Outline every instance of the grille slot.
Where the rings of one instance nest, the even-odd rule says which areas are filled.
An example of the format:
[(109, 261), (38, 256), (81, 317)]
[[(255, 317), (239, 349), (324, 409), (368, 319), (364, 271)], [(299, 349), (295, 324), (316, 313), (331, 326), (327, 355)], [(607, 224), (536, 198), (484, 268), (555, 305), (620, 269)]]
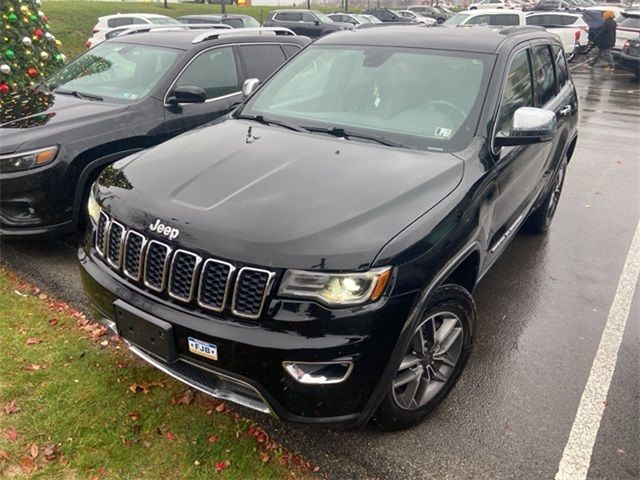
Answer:
[(153, 240), (148, 243), (145, 261), (144, 278), (144, 284), (151, 289), (160, 292), (164, 289), (166, 269), (171, 253), (171, 248), (167, 245), (157, 241)]
[(172, 261), (170, 270), (168, 292), (171, 297), (188, 303), (192, 298), (194, 287), (194, 281), (196, 270), (202, 259), (199, 256), (184, 250), (176, 250)]
[(107, 249), (107, 260), (110, 265), (117, 270), (120, 268), (122, 256), (122, 251), (125, 234), (125, 229), (123, 225), (117, 222), (112, 220), (109, 226), (106, 249)]
[(123, 263), (123, 273), (129, 278), (136, 281), (139, 281), (142, 273), (142, 262), (143, 254), (147, 241), (145, 237), (137, 232), (131, 230), (127, 232), (125, 239)]
[(261, 314), (266, 295), (267, 295), (275, 274), (265, 270), (248, 267), (243, 267), (239, 272), (234, 291), (233, 306), (232, 310), (235, 315), (245, 318), (257, 319)]
[(108, 230), (109, 218), (104, 212), (101, 212), (99, 218), (98, 224), (96, 230), (95, 247), (97, 252), (103, 257), (105, 253), (106, 239), (106, 235)]
[(198, 298), (198, 303), (201, 307), (218, 312), (222, 311), (225, 305), (231, 276), (235, 268), (231, 264), (211, 259), (207, 259), (203, 266), (200, 278), (200, 284)]

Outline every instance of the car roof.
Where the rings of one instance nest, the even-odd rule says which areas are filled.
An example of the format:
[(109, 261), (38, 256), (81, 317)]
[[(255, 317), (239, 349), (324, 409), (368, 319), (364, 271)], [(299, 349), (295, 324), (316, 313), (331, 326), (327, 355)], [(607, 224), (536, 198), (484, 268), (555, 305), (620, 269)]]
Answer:
[(183, 15), (176, 18), (193, 19), (205, 19), (214, 18), (218, 19), (227, 18), (244, 18), (249, 17), (249, 15), (241, 14), (194, 14), (190, 15)]
[(99, 17), (99, 20), (106, 20), (114, 18), (123, 17), (149, 18), (167, 18), (167, 15), (148, 13), (115, 13), (117, 14), (108, 15)]
[(425, 48), (454, 51), (464, 51), (480, 53), (495, 53), (504, 45), (539, 38), (547, 39), (555, 43), (559, 43), (558, 39), (546, 32), (544, 28), (531, 26), (525, 27), (501, 27), (489, 26), (457, 27), (409, 25), (410, 26), (391, 26), (382, 29), (376, 28), (340, 31), (318, 39), (314, 43), (320, 45), (342, 45), (387, 46), (417, 48)]
[(299, 9), (292, 8), (288, 9), (280, 9), (274, 10), (270, 13), (283, 12), (305, 12), (322, 13), (318, 10), (312, 9)]
[[(121, 35), (109, 40), (111, 42), (148, 45), (187, 50), (194, 48), (198, 49), (215, 45), (220, 45), (232, 43), (266, 42), (289, 43), (294, 43), (302, 45), (306, 45), (309, 41), (308, 37), (293, 35), (263, 35), (258, 32), (254, 33), (249, 33), (241, 29), (217, 30), (182, 30), (170, 31), (160, 30), (138, 33), (134, 33), (130, 35)], [(221, 34), (219, 38), (192, 43), (197, 36), (201, 36), (206, 33), (212, 33), (210, 35)]]
[(510, 14), (523, 15), (526, 13), (518, 10), (493, 9), (492, 9), (476, 9), (472, 10), (466, 10), (457, 13), (476, 15), (485, 14), (490, 14), (494, 15), (499, 14), (505, 15)]

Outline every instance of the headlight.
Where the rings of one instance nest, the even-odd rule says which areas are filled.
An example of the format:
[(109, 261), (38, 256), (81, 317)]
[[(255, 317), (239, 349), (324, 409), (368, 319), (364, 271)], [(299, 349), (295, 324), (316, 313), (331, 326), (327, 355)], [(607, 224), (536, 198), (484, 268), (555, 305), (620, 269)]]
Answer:
[(4, 173), (21, 171), (41, 166), (49, 163), (54, 160), (58, 151), (58, 146), (54, 146), (20, 153), (9, 154), (0, 156), (0, 172)]
[(99, 221), (100, 211), (101, 211), (100, 206), (97, 201), (94, 194), (94, 186), (90, 187), (89, 195), (87, 205), (87, 211), (88, 215), (91, 219), (94, 224), (97, 225)]
[(314, 299), (331, 306), (349, 306), (377, 300), (383, 293), (391, 274), (391, 266), (360, 273), (346, 273), (342, 274), (324, 273), (296, 270), (288, 270), (285, 274), (279, 292), (281, 296), (288, 296)]

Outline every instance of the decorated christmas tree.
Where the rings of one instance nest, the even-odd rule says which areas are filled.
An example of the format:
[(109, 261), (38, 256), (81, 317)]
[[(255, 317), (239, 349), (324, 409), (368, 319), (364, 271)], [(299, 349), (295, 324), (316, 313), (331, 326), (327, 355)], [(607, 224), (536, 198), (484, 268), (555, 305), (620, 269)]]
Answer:
[(17, 95), (29, 89), (62, 66), (66, 58), (59, 50), (60, 43), (50, 32), (47, 18), (40, 8), (41, 0), (0, 0), (0, 35), (2, 39), (0, 50), (0, 109), (4, 110), (12, 106), (18, 100)]

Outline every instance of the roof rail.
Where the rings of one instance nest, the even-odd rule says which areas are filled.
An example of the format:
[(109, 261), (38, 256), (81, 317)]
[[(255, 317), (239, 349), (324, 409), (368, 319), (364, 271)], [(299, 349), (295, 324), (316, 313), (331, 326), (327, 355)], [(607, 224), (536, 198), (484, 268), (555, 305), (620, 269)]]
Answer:
[(499, 29), (498, 32), (503, 35), (511, 35), (520, 33), (545, 31), (546, 29), (540, 26), (510, 26), (503, 28)]
[(233, 28), (228, 25), (224, 24), (186, 24), (182, 25), (140, 25), (128, 28), (117, 35), (117, 36), (121, 36), (140, 33), (145, 33), (159, 31), (169, 32), (174, 31), (184, 31), (204, 29), (217, 29), (228, 30)]
[(214, 40), (225, 37), (232, 36), (252, 35), (287, 36), (295, 36), (296, 34), (290, 29), (282, 27), (252, 27), (250, 28), (237, 28), (222, 32), (218, 31), (206, 31), (194, 37), (191, 43), (194, 44), (200, 43), (205, 41)]

